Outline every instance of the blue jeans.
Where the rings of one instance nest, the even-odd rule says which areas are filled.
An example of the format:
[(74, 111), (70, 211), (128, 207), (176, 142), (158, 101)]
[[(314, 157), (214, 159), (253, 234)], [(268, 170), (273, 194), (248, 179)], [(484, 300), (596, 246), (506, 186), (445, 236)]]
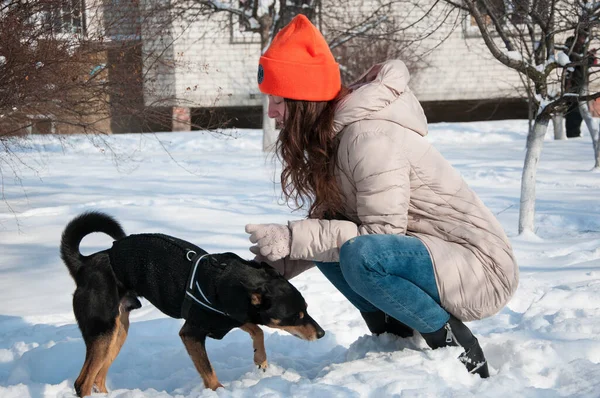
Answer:
[(419, 332), (428, 333), (440, 330), (449, 319), (449, 314), (441, 306), (431, 258), (425, 245), (418, 238), (402, 235), (363, 235), (347, 241), (340, 249), (340, 262), (316, 262), (317, 266), (328, 279), (355, 307), (364, 312), (373, 312), (380, 310)]

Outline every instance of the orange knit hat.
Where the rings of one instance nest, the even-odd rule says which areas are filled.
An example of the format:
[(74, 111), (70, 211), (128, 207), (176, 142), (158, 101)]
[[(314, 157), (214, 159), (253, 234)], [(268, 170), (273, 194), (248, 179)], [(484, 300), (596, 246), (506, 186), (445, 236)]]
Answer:
[(324, 38), (317, 28), (312, 24), (306, 16), (299, 14), (286, 26), (278, 33), (265, 53), (260, 59), (258, 73), (258, 83), (260, 91), (266, 94), (292, 99), (311, 101), (328, 101), (336, 97), (341, 88), (341, 80), (339, 68)]

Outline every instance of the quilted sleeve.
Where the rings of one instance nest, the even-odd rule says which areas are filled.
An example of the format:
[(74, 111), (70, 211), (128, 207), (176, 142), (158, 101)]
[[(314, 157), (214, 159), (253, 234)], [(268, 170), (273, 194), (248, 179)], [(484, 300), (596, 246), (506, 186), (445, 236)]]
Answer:
[(317, 220), (311, 219), (289, 222), (292, 238), (290, 258), (329, 262), (339, 261), (339, 248), (348, 240), (359, 235), (372, 234), (405, 234), (407, 225), (410, 194), (410, 166), (399, 144), (384, 133), (375, 132), (359, 134), (348, 147), (350, 172), (356, 188), (356, 207), (361, 224), (357, 225), (350, 221), (334, 220)]

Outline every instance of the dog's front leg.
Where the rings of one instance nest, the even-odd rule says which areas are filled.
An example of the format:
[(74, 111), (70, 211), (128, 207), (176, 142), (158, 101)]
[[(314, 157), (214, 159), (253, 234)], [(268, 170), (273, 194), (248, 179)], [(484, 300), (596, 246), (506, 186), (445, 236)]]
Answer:
[(197, 329), (187, 322), (186, 322), (181, 329), (179, 334), (185, 347), (193, 362), (197, 370), (200, 374), (204, 382), (205, 388), (209, 388), (215, 390), (220, 387), (223, 387), (219, 381), (211, 365), (206, 352), (205, 346), (206, 332)]
[(259, 326), (255, 324), (248, 323), (241, 326), (240, 328), (246, 332), (251, 336), (253, 342), (254, 354), (254, 363), (261, 369), (265, 372), (268, 365), (264, 342), (264, 334), (262, 330)]

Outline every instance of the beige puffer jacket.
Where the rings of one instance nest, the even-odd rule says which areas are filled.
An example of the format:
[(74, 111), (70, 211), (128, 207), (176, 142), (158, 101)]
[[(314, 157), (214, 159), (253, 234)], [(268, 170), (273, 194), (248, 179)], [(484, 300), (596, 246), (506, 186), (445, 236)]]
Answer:
[(494, 314), (504, 307), (518, 286), (518, 270), (510, 244), (502, 227), (490, 211), (467, 185), (460, 175), (424, 137), (427, 133), (427, 121), (421, 106), (408, 87), (409, 73), (402, 61), (393, 60), (373, 67), (351, 87), (354, 91), (339, 105), (335, 118), (335, 128), (340, 140), (338, 155), (338, 180), (346, 199), (344, 215), (351, 221), (310, 219), (290, 222), (292, 237), (290, 260), (339, 261), (339, 249), (348, 240), (359, 235), (372, 234), (404, 234), (417, 237), (426, 245), (432, 257), (442, 305), (448, 311), (463, 321), (480, 319)]

